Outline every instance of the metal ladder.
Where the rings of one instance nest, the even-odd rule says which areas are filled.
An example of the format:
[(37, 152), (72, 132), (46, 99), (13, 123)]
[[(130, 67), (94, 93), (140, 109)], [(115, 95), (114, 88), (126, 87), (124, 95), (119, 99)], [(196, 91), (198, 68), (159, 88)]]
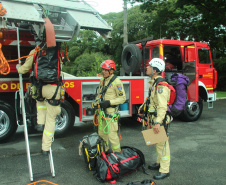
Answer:
[[(33, 181), (34, 175), (32, 169), (31, 157), (29, 143), (28, 133), (27, 126), (26, 114), (25, 107), (24, 98), (23, 83), (22, 74), (19, 74), (20, 89), (19, 90), (20, 95), (20, 99), (22, 110), (22, 114), (23, 122), (24, 132), (26, 148), (27, 158), (29, 171), (30, 181)], [(49, 156), (50, 168), (52, 176), (55, 177), (55, 172), (53, 158), (52, 154), (52, 150), (50, 147)], [(19, 29), (20, 28), (16, 27), (17, 34), (17, 38), (18, 54), (19, 59), (20, 57), (20, 50), (19, 33)], [(19, 64), (21, 64), (21, 61), (19, 61)]]

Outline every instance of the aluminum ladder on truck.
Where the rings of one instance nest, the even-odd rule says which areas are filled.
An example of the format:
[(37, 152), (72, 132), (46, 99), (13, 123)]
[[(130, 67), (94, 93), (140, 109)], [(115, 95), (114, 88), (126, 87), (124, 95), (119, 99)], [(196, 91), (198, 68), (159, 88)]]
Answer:
[[(23, 124), (24, 128), (24, 132), (26, 148), (27, 158), (29, 171), (30, 181), (33, 181), (34, 177), (33, 171), (32, 168), (31, 156), (29, 142), (27, 126), (26, 112), (25, 107), (24, 98), (23, 83), (22, 74), (19, 74), (19, 78), (20, 86), (19, 91), (20, 95), (20, 99), (22, 112)], [(49, 156), (49, 160), (51, 173), (54, 178), (55, 176), (55, 172), (53, 159), (52, 152), (52, 151), (50, 147)], [(17, 26), (16, 30), (17, 32), (17, 36), (18, 54), (18, 58), (20, 58), (20, 50), (19, 33), (19, 29)], [(21, 62), (19, 59), (19, 64), (21, 64)], [(37, 176), (40, 175), (42, 174), (37, 174)]]
[(2, 19), (6, 20), (10, 23), (14, 22), (15, 23), (26, 22), (29, 24), (31, 24), (36, 34), (41, 38), (43, 33), (44, 25), (43, 23), (46, 22), (41, 18), (44, 13), (54, 26), (55, 34), (55, 38), (57, 42), (67, 42), (71, 40), (75, 35), (76, 37), (81, 29), (95, 30), (96, 31), (105, 38), (110, 38), (110, 33), (112, 29), (105, 20), (102, 19), (97, 11), (87, 3), (83, 0), (79, 1), (59, 0), (47, 0), (43, 1), (37, 0), (1, 0), (2, 4), (7, 10), (7, 14), (0, 17), (0, 23)]

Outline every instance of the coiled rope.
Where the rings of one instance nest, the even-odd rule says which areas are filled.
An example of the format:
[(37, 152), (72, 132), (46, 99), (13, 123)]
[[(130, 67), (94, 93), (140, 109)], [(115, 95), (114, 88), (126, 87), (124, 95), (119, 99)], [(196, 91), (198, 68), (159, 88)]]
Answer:
[(9, 74), (10, 70), (9, 62), (13, 62), (18, 61), (24, 58), (26, 58), (33, 55), (41, 50), (42, 49), (38, 46), (39, 47), (35, 47), (35, 52), (26, 56), (21, 57), (17, 59), (11, 60), (6, 60), (6, 59), (2, 51), (2, 45), (0, 42), (0, 74), (6, 75)]

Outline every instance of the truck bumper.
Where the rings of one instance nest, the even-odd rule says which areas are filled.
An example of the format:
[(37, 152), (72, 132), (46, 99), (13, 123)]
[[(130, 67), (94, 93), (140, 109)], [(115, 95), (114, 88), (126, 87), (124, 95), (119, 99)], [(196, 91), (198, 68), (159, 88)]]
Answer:
[(208, 96), (207, 99), (208, 104), (208, 108), (213, 108), (213, 102), (216, 101), (216, 93), (208, 93), (207, 96)]

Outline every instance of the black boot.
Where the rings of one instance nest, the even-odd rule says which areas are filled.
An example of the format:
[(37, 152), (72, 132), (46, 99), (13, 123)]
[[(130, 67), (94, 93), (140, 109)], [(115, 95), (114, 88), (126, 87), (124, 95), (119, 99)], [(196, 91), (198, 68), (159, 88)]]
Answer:
[(44, 125), (38, 124), (37, 123), (36, 127), (35, 127), (38, 132), (42, 132), (44, 129)]
[(160, 166), (160, 164), (156, 163), (153, 164), (148, 166), (148, 169), (153, 170), (159, 170)]
[(157, 180), (163, 179), (170, 176), (170, 173), (162, 173), (160, 172), (152, 177)]
[(42, 151), (42, 155), (47, 156), (49, 155), (49, 151), (46, 151), (42, 150), (41, 153)]

